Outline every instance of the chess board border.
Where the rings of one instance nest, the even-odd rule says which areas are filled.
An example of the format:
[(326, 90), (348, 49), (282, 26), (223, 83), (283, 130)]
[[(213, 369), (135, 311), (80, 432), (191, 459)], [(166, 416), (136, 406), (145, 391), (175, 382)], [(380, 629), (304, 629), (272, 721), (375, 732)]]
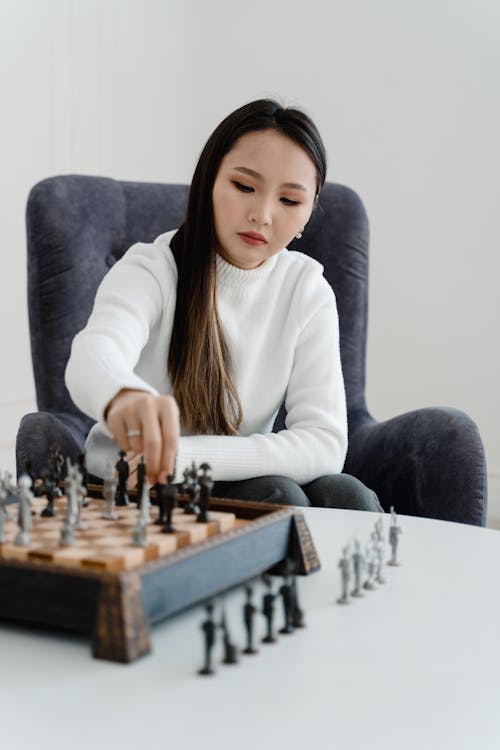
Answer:
[[(70, 568), (37, 560), (0, 560), (0, 618), (55, 627), (91, 635), (93, 656), (100, 658), (127, 663), (151, 652), (150, 626), (182, 610), (216, 596), (267, 571), (279, 575), (286, 570), (297, 575), (308, 575), (320, 569), (320, 562), (303, 514), (291, 507), (259, 502), (212, 498), (210, 508), (214, 510), (234, 512), (238, 518), (250, 521), (222, 534), (209, 537), (206, 541), (182, 548), (165, 557), (155, 559), (129, 570), (117, 572)], [(89, 494), (95, 497), (100, 488), (89, 487)], [(180, 507), (188, 500), (180, 496)]]

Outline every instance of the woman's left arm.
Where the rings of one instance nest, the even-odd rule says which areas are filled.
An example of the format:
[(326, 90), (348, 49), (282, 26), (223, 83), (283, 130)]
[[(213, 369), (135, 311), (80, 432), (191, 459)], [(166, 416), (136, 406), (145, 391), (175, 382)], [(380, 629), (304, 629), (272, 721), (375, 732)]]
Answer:
[(342, 472), (347, 450), (347, 416), (344, 383), (340, 359), (338, 315), (333, 290), (322, 288), (321, 305), (317, 305), (303, 325), (296, 342), (293, 365), (288, 385), (285, 403), (287, 412), (286, 429), (277, 433), (255, 434), (248, 436), (186, 436), (179, 439), (176, 481), (181, 481), (180, 472), (193, 460), (198, 464), (205, 462), (211, 464), (214, 481), (233, 481), (268, 475), (286, 476), (303, 485), (320, 476)]

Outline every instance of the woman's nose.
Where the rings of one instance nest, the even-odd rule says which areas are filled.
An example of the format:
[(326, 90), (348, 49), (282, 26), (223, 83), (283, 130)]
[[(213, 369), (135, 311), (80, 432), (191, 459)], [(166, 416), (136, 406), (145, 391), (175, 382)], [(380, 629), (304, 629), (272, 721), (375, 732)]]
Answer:
[(250, 209), (250, 221), (260, 226), (270, 225), (272, 221), (272, 216), (271, 201), (267, 199), (259, 199), (254, 200)]

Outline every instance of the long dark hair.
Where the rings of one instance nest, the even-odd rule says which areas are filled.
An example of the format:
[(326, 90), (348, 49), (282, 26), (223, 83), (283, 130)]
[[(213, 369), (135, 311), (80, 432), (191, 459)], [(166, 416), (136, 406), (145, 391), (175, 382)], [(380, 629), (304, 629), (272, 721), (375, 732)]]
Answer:
[(262, 99), (244, 105), (225, 118), (213, 132), (203, 149), (195, 170), (190, 189), (185, 220), (171, 241), (171, 247), (177, 264), (178, 278), (176, 306), (168, 360), (168, 371), (184, 428), (193, 434), (236, 434), (243, 418), (241, 404), (231, 376), (232, 370), (231, 358), (219, 321), (216, 305), (216, 239), (212, 201), (213, 186), (222, 160), (239, 138), (248, 133), (263, 130), (274, 130), (288, 137), (304, 149), (315, 165), (317, 177), (317, 197), (325, 182), (327, 165), (325, 148), (316, 126), (306, 114), (294, 108), (285, 108), (276, 100)]

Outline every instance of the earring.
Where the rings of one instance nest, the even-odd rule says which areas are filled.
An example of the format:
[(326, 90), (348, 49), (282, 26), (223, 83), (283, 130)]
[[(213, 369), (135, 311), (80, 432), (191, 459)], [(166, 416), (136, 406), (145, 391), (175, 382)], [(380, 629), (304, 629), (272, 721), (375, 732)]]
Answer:
[(300, 239), (302, 236), (302, 232), (304, 228), (304, 226), (301, 231), (300, 230), (296, 236), (297, 239)]

